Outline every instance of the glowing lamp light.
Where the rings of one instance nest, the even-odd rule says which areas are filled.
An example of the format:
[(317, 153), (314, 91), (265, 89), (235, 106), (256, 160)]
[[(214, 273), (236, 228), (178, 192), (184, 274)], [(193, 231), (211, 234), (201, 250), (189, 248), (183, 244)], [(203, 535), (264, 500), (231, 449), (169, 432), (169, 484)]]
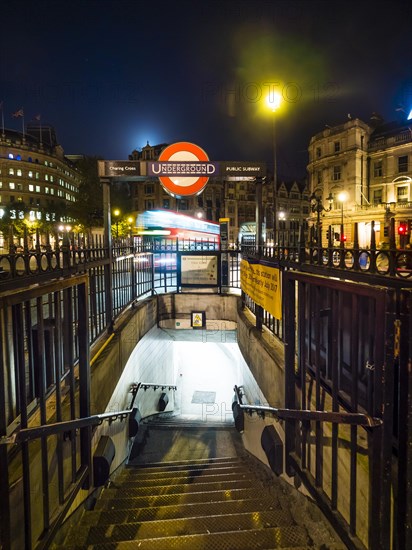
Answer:
[(276, 111), (279, 107), (281, 102), (281, 94), (277, 92), (274, 91), (269, 93), (269, 94), (266, 98), (266, 102), (268, 106), (272, 111)]
[(411, 120), (412, 118), (412, 108), (407, 118), (407, 120)]

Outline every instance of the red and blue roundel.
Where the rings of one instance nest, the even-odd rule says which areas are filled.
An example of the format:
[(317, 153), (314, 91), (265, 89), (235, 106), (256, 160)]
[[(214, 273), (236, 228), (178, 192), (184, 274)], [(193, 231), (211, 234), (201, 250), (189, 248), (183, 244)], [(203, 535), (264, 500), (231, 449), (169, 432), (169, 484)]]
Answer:
[[(209, 178), (205, 176), (181, 176), (178, 175), (174, 176), (159, 176), (159, 180), (167, 192), (175, 196), (187, 196), (199, 194), (203, 190), (207, 183)], [(208, 156), (204, 150), (195, 144), (188, 142), (179, 142), (170, 145), (163, 150), (158, 159), (159, 163), (172, 162), (182, 162), (186, 163), (191, 161), (195, 163), (200, 162), (205, 162), (209, 161)]]

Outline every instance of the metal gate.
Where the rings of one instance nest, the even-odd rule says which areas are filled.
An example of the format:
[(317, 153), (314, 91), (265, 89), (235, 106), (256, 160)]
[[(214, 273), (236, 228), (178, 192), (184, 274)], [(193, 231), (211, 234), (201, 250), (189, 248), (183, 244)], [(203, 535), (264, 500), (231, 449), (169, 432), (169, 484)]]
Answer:
[(382, 425), (370, 427), (311, 421), (285, 421), (287, 469), (290, 475), (297, 474), (344, 538), (349, 548), (389, 549), (394, 548), (405, 549), (411, 532), (411, 507), (407, 494), (411, 479), (411, 452), (407, 445), (409, 429), (408, 409), (411, 405), (411, 374), (410, 370), (411, 330), (410, 318), (411, 290), (380, 287), (286, 270), (283, 280), (285, 312), (285, 406), (290, 409), (363, 413), (382, 420)]

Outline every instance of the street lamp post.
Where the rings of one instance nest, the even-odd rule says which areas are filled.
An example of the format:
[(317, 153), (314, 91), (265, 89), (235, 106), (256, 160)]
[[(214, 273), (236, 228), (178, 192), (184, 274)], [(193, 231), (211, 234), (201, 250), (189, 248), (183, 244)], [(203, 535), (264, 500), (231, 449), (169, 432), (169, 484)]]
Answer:
[(344, 191), (340, 192), (338, 196), (338, 200), (341, 204), (341, 219), (340, 238), (340, 246), (343, 247), (344, 245), (344, 203), (347, 199), (348, 197), (347, 192)]
[(317, 216), (316, 235), (316, 239), (318, 246), (321, 242), (322, 229), (321, 220), (321, 213), (324, 211), (329, 211), (332, 209), (333, 197), (331, 192), (327, 198), (327, 200), (329, 203), (329, 207), (326, 209), (322, 202), (322, 197), (313, 193), (310, 197), (311, 205), (312, 212), (316, 212)]
[(128, 223), (129, 234), (128, 235), (130, 239), (132, 235), (132, 224), (134, 220), (133, 217), (129, 216), (127, 219)]
[(276, 244), (277, 228), (277, 158), (276, 135), (276, 116), (275, 114), (280, 105), (281, 101), (281, 96), (278, 92), (272, 91), (266, 98), (266, 102), (269, 107), (272, 111), (273, 115), (272, 119), (273, 141), (273, 186), (272, 190), (273, 196), (273, 232), (274, 244)]

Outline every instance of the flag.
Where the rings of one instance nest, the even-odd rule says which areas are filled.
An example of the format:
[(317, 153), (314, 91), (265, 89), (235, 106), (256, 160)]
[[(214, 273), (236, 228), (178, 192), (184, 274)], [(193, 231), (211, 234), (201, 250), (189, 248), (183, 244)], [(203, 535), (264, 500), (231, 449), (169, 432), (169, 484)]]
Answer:
[(24, 112), (22, 107), (21, 109), (13, 113), (12, 112), (12, 117), (16, 118), (21, 117), (25, 116), (24, 115)]
[(40, 121), (41, 119), (41, 115), (39, 114), (34, 117), (34, 118), (36, 121)]

